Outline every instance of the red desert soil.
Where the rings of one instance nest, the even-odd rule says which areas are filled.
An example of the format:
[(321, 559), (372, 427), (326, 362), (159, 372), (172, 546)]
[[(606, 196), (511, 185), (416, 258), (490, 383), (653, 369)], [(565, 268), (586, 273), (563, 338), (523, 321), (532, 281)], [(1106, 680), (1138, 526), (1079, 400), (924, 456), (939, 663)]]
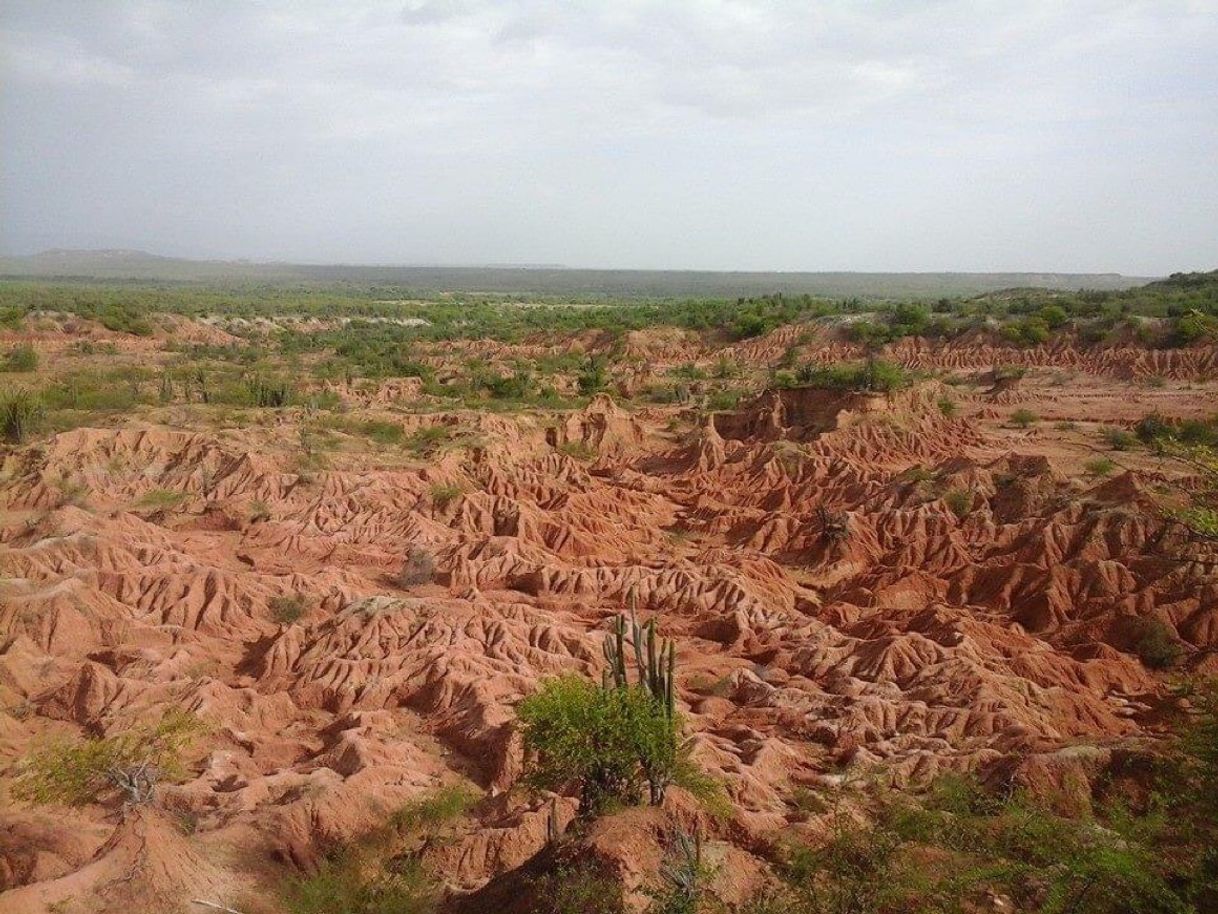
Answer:
[[(1216, 555), (1188, 541), (1154, 506), (1184, 471), (1143, 451), (1106, 454), (1118, 465), (1106, 479), (1082, 471), (1101, 449), (1096, 424), (1130, 424), (1153, 409), (1182, 419), (1214, 411), (1218, 349), (1158, 352), (1129, 345), (1098, 354), (1042, 347), (1019, 356), (965, 340), (935, 347), (903, 341), (891, 355), (909, 366), (963, 373), (960, 387), (929, 380), (889, 398), (804, 389), (768, 392), (700, 423), (682, 406), (626, 408), (604, 395), (576, 414), (375, 413), (406, 428), (445, 425), (458, 434), (430, 458), (368, 447), (340, 449), (325, 469), (301, 470), (298, 410), (276, 413), (262, 424), (220, 429), (171, 406), (108, 428), (78, 428), (5, 453), (0, 474), (0, 790), (7, 791), (24, 755), (50, 736), (119, 734), (172, 708), (189, 710), (207, 726), (181, 783), (163, 785), (155, 808), (37, 807), (0, 795), (0, 906), (6, 913), (202, 911), (191, 899), (267, 898), (276, 878), (381, 823), (390, 810), (443, 784), (468, 779), (487, 794), (452, 842), (428, 851), (450, 889), (468, 893), (524, 864), (545, 846), (551, 802), (512, 788), (523, 765), (512, 707), (544, 678), (571, 671), (599, 679), (606, 619), (633, 603), (679, 645), (679, 702), (700, 763), (729, 786), (733, 818), (706, 826), (721, 865), (716, 889), (729, 903), (747, 896), (762, 870), (756, 851), (780, 828), (816, 829), (816, 816), (796, 816), (790, 798), (799, 785), (832, 792), (849, 770), (914, 787), (942, 772), (1007, 764), (1028, 780), (1096, 774), (1122, 749), (1160, 735), (1171, 700), (1167, 676), (1147, 669), (1133, 652), (1141, 618), (1161, 620), (1183, 641), (1185, 668), (1214, 670), (1218, 630)], [(636, 891), (658, 866), (659, 816), (701, 816), (688, 794), (672, 789), (664, 810), (637, 809), (599, 824), (587, 844)], [(676, 332), (630, 339), (656, 367), (707, 355)], [(790, 330), (729, 349), (745, 364), (766, 364), (793, 342)], [(396, 576), (412, 547), (435, 556), (435, 581), (403, 588)], [(398, 380), (349, 400), (373, 411), (411, 386)], [(1022, 382), (994, 385), (983, 376), (998, 361), (1032, 366)], [(299, 620), (277, 623), (270, 602), (299, 594), (305, 605)], [(828, 340), (805, 350), (821, 362), (851, 356), (852, 347)], [(824, 536), (821, 508), (848, 517), (846, 537)], [(1028, 430), (1010, 427), (1017, 407), (1043, 417)], [(220, 328), (182, 324), (202, 340), (224, 340)], [(71, 336), (75, 328), (49, 324), (39, 342)], [(947, 396), (960, 406), (951, 419), (937, 405)]]

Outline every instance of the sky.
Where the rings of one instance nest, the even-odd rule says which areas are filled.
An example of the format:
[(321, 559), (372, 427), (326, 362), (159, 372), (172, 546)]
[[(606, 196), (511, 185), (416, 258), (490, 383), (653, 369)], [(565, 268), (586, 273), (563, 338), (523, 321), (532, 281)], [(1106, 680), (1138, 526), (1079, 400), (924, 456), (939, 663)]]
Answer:
[(0, 251), (14, 255), (50, 248), (129, 248), (176, 256), (335, 263), (454, 264), (512, 263), (636, 269), (1119, 272), (1139, 276), (1218, 267), (1218, 0), (1069, 0), (828, 2), (451, 0), (236, 2), (217, 0), (0, 0)]

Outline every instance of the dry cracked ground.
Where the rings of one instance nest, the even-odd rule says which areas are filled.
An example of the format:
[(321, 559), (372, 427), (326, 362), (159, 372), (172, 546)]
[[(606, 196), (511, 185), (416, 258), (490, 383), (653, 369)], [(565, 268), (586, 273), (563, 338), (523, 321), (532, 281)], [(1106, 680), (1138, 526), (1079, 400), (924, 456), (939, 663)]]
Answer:
[[(1195, 419), (1215, 411), (1216, 347), (1162, 352), (1129, 343), (1084, 351), (1067, 344), (1008, 350), (967, 340), (933, 345), (905, 340), (887, 355), (929, 376), (889, 396), (804, 388), (762, 391), (717, 414), (681, 405), (630, 405), (613, 389), (576, 411), (501, 413), (395, 409), (409, 382), (333, 385), (351, 415), (397, 424), (414, 449), (333, 430), (321, 445), (300, 434), (312, 417), (306, 407), (227, 414), (176, 401), (6, 448), (0, 478), (0, 906), (5, 912), (282, 911), (276, 887), (293, 873), (310, 872), (328, 851), (380, 827), (395, 810), (446, 785), (467, 784), (478, 799), (442, 838), (413, 849), (457, 909), (495, 911), (526, 904), (510, 885), (574, 819), (575, 798), (534, 794), (518, 785), (524, 763), (514, 707), (542, 681), (568, 672), (600, 680), (608, 620), (632, 605), (677, 644), (678, 703), (693, 759), (727, 788), (730, 813), (713, 818), (679, 787), (657, 808), (630, 809), (594, 824), (580, 844), (643, 907), (674, 821), (700, 829), (715, 865), (711, 894), (729, 908), (752, 898), (771, 877), (765, 853), (777, 835), (817, 835), (838, 796), (860, 781), (915, 791), (945, 771), (1003, 771), (1016, 782), (1077, 786), (1162, 736), (1177, 706), (1172, 675), (1218, 672), (1218, 580), (1213, 549), (1186, 538), (1158, 505), (1187, 479), (1188, 469), (1143, 449), (1107, 451), (1099, 429), (1130, 426), (1148, 412)], [(158, 782), (153, 804), (36, 805), (9, 793), (30, 754), (50, 742), (145, 732), (167, 712), (187, 712), (200, 728), (184, 745), (181, 771)], [(767, 366), (793, 342), (786, 329), (721, 351), (680, 333), (634, 333), (628, 347), (652, 369), (728, 356), (746, 365)], [(74, 340), (112, 338), (118, 358), (157, 361), (166, 335), (132, 341), (77, 320), (34, 336), (49, 371), (80, 357)], [(1151, 619), (1182, 652), (1173, 674), (1152, 669), (1137, 652)], [(858, 354), (847, 342), (802, 337), (805, 355), (825, 363)], [(179, 319), (172, 336), (207, 339), (221, 330)], [(1025, 364), (1024, 377), (994, 380), (995, 364)], [(481, 344), (483, 356), (507, 359), (513, 347)], [(402, 577), (407, 556), (435, 568)], [(1019, 408), (1037, 416), (1024, 428), (1009, 421)]]

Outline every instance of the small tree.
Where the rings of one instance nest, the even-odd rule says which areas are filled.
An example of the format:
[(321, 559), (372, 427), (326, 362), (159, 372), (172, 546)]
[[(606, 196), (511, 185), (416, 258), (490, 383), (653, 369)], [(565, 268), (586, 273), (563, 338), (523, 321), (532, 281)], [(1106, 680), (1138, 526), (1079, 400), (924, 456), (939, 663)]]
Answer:
[(536, 789), (558, 790), (573, 783), (579, 790), (581, 815), (594, 817), (615, 801), (630, 804), (638, 802), (646, 759), (656, 745), (664, 743), (664, 735), (670, 728), (668, 717), (645, 689), (637, 687), (604, 689), (587, 680), (576, 677), (565, 677), (545, 683), (540, 690), (520, 703), (517, 714), (523, 726), (524, 744), (530, 760), (526, 781)]

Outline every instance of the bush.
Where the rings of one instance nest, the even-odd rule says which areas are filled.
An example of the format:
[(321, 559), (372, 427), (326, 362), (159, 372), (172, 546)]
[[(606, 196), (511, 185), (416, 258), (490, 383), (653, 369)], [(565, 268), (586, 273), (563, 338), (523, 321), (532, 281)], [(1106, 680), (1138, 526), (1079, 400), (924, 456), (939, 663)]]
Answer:
[(291, 595), (279, 595), (272, 598), (268, 603), (272, 618), (276, 623), (284, 625), (291, 624), (301, 619), (307, 611), (307, 600), (303, 594), (295, 594)]
[(406, 588), (431, 583), (435, 576), (435, 561), (433, 555), (428, 551), (420, 547), (411, 547), (397, 578), (398, 585)]
[(1166, 669), (1176, 666), (1183, 654), (1183, 650), (1175, 634), (1168, 625), (1158, 619), (1144, 619), (1139, 623), (1135, 651), (1144, 665), (1152, 669)]
[(1088, 461), (1084, 466), (1086, 473), (1091, 476), (1098, 477), (1110, 475), (1115, 468), (1115, 463), (1110, 459), (1101, 457)]
[(942, 498), (952, 512), (959, 518), (964, 519), (972, 508), (974, 497), (971, 491), (956, 488), (949, 491)]
[(451, 431), (449, 427), (444, 425), (422, 426), (409, 436), (406, 442), (407, 449), (416, 454), (426, 456), (432, 453), (451, 438)]
[(278, 408), (288, 405), (293, 395), (292, 385), (286, 380), (266, 377), (258, 375), (246, 380), (246, 386), (250, 401), (254, 406), (266, 408)]
[(908, 386), (912, 380), (909, 374), (898, 365), (878, 359), (872, 359), (865, 362), (822, 367), (811, 364), (801, 366), (794, 378), (800, 383), (816, 387), (864, 392), (889, 392)]
[(1138, 439), (1148, 445), (1159, 439), (1172, 436), (1174, 430), (1171, 424), (1156, 411), (1145, 416), (1134, 426), (1134, 431)]
[(952, 418), (956, 416), (958, 412), (958, 406), (956, 402), (950, 398), (946, 397), (942, 397), (938, 401), (937, 405), (942, 415), (947, 418)]
[(1012, 424), (1019, 428), (1025, 429), (1036, 423), (1040, 419), (1035, 413), (1027, 409), (1018, 409), (1012, 413), (1011, 418)]
[(434, 483), (429, 490), (429, 496), (436, 507), (443, 509), (463, 494), (463, 487), (454, 481), (447, 483)]
[(409, 858), (390, 860), (386, 866), (370, 861), (354, 850), (348, 850), (324, 861), (315, 873), (289, 881), (282, 892), (286, 910), (292, 914), (427, 914), (436, 910), (440, 897), (439, 887), (417, 860)]
[(0, 395), (0, 427), (6, 440), (12, 443), (21, 443), (40, 426), (45, 417), (45, 410), (41, 397), (23, 387)]
[(34, 752), (22, 763), (14, 788), (14, 796), (36, 803), (62, 803), (79, 806), (106, 799), (113, 794), (120, 794), (128, 802), (142, 803), (151, 800), (156, 782), (166, 779), (177, 780), (185, 774), (180, 755), (202, 728), (194, 715), (174, 710), (165, 712), (158, 723), (152, 726), (140, 726), (120, 735), (80, 741), (55, 741)]
[(614, 803), (635, 804), (640, 800), (645, 768), (671, 743), (672, 723), (663, 706), (641, 687), (603, 688), (579, 677), (566, 677), (549, 681), (520, 704), (516, 712), (523, 727), (524, 743), (528, 758), (525, 781), (535, 789), (558, 790), (569, 784), (578, 785), (581, 816), (595, 816)]
[(33, 372), (37, 370), (39, 362), (38, 354), (32, 346), (22, 345), (11, 350), (0, 364), (0, 371), (9, 372)]
[(464, 815), (478, 798), (478, 794), (464, 784), (455, 784), (441, 787), (430, 793), (399, 808), (390, 819), (390, 827), (399, 833), (406, 833), (421, 829), (428, 829), (448, 823)]
[(598, 872), (589, 862), (570, 866), (564, 865), (534, 881), (531, 888), (534, 904), (530, 910), (536, 914), (627, 914), (628, 909), (625, 903), (621, 882), (611, 876)]
[(1134, 436), (1126, 430), (1113, 427), (1107, 427), (1101, 431), (1101, 438), (1111, 449), (1119, 451), (1126, 451), (1133, 447), (1136, 440)]

